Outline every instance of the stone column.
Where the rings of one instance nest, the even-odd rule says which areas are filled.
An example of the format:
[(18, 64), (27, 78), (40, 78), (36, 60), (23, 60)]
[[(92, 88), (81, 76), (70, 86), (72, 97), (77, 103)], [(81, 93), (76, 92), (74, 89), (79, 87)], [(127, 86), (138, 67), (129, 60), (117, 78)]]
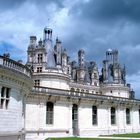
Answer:
[(116, 108), (116, 124), (118, 127), (118, 135), (120, 132), (119, 133), (120, 126), (120, 119), (119, 115), (120, 113), (120, 109), (118, 105)]
[(1, 97), (1, 93), (2, 85), (0, 85), (0, 99)]
[(73, 133), (72, 122), (72, 104), (73, 103), (69, 102), (69, 116), (68, 114), (69, 118), (69, 121), (68, 119), (69, 125), (68, 124), (69, 127), (69, 133), (72, 137)]

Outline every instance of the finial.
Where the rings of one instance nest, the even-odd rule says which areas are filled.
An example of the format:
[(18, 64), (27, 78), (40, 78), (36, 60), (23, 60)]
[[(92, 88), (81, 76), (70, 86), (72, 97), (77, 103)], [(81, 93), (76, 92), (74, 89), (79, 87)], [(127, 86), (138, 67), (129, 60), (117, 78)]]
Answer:
[(59, 40), (57, 35), (56, 40), (57, 43)]
[(50, 25), (50, 18), (48, 18), (48, 28)]

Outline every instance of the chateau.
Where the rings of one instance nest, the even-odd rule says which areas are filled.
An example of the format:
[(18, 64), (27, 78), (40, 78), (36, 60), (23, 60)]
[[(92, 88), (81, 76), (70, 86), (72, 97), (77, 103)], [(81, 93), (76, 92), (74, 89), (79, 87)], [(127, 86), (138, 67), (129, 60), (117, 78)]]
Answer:
[(99, 70), (95, 61), (87, 62), (85, 59), (85, 53), (82, 49), (78, 51), (77, 58), (78, 61), (71, 61), (65, 49), (62, 48), (61, 41), (57, 38), (54, 47), (52, 41), (52, 28), (45, 28), (43, 32), (43, 39), (38, 41), (37, 40), (36, 36), (31, 36), (27, 52), (27, 62), (24, 66), (19, 60), (18, 62), (11, 59), (7, 53), (0, 57), (0, 121), (0, 140), (45, 140), (45, 138), (54, 137), (70, 137), (74, 136), (87, 137), (93, 137), (101, 135), (106, 135), (126, 133), (135, 133), (140, 132), (140, 100), (135, 99), (135, 93), (131, 88), (130, 84), (126, 84), (126, 73), (125, 66), (121, 66), (118, 59), (118, 51), (109, 49), (106, 52), (106, 58), (103, 62), (102, 70), (99, 75)]

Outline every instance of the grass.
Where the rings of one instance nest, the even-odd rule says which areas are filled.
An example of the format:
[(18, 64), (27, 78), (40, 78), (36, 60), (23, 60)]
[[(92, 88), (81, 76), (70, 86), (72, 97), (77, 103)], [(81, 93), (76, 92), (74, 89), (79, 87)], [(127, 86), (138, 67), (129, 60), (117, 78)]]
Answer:
[(127, 134), (116, 134), (110, 136), (112, 137), (125, 137), (136, 138), (140, 138), (140, 133), (131, 133)]
[[(115, 140), (117, 139), (112, 139), (98, 138), (80, 138), (74, 137), (70, 137), (68, 138), (51, 138), (51, 140)], [(108, 136), (105, 137), (124, 137), (127, 138), (125, 137), (134, 138), (140, 138), (140, 133), (131, 133), (127, 134), (116, 134)], [(46, 140), (48, 140), (47, 138)], [(120, 138), (119, 140), (121, 140)]]
[[(51, 140), (115, 140), (117, 139), (112, 139), (98, 138), (76, 138), (73, 137), (69, 138), (51, 138)], [(119, 140), (121, 140), (120, 138)], [(46, 140), (47, 140), (47, 139), (46, 138)]]

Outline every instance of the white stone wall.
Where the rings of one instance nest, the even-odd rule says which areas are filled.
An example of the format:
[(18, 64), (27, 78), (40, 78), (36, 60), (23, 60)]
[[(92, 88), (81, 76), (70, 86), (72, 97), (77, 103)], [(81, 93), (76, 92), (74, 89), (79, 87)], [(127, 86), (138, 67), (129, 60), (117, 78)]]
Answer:
[[(28, 95), (29, 91), (29, 86), (31, 89), (32, 84), (32, 80), (24, 75), (18, 72), (13, 70), (0, 68), (0, 95), (2, 91), (2, 87), (8, 88), (10, 89), (9, 92), (10, 93), (8, 106), (6, 109), (6, 103), (5, 105), (4, 103), (2, 108), (0, 108), (0, 140), (24, 140), (25, 138), (25, 98), (27, 93)], [(5, 96), (4, 96), (5, 98), (7, 97)]]
[[(111, 126), (110, 109), (112, 105), (102, 104), (97, 104), (98, 124), (96, 125), (92, 125), (92, 105), (94, 105), (90, 102), (85, 103), (81, 101), (81, 102), (78, 106), (78, 120), (79, 136), (84, 137), (93, 137), (101, 135), (109, 135), (114, 134), (129, 133), (140, 132), (139, 116), (138, 111), (138, 107), (131, 107), (131, 124), (129, 125), (126, 124), (126, 116), (125, 111), (126, 107), (118, 105), (114, 106), (116, 109), (116, 124)], [(73, 135), (72, 128), (72, 104), (75, 103), (70, 101), (70, 102), (62, 100), (56, 101), (54, 105), (54, 121), (53, 125), (46, 125), (46, 104), (45, 104), (47, 100), (42, 99), (41, 101), (40, 99), (40, 106), (34, 99), (35, 103), (31, 103), (28, 98), (28, 102), (26, 108), (26, 130), (31, 132), (29, 134), (27, 131), (26, 139), (29, 140), (35, 139), (36, 140), (41, 140), (42, 138), (53, 137), (66, 137), (71, 136)], [(32, 134), (31, 131), (34, 130)], [(68, 133), (65, 132), (68, 131)]]
[[(54, 115), (53, 124), (51, 125), (47, 125), (46, 122), (46, 106), (47, 98), (46, 100), (42, 99), (42, 100), (38, 98), (39, 99), (28, 98), (28, 100), (26, 106), (26, 129), (27, 133), (26, 138), (28, 140), (37, 139), (35, 140), (40, 140), (43, 138), (52, 137), (56, 137), (72, 136), (71, 132), (72, 130), (72, 112), (71, 107), (68, 102), (62, 102), (64, 101), (54, 103)], [(37, 135), (38, 134), (40, 135)]]
[(11, 131), (15, 132), (13, 131), (18, 132), (20, 129), (21, 131), (23, 127), (24, 127), (22, 123), (22, 100), (19, 93), (16, 90), (12, 89), (10, 95), (10, 99), (8, 107), (8, 109), (0, 109), (0, 129), (1, 127), (0, 131), (2, 132), (2, 131), (4, 132)]
[[(20, 140), (24, 139), (24, 120), (25, 122), (24, 118), (24, 114), (23, 105), (22, 101), (23, 101), (22, 93), (19, 93), (21, 92), (13, 87), (9, 87), (11, 88), (10, 94), (10, 98), (7, 110), (6, 108), (0, 109), (0, 140), (17, 140), (21, 139)], [(2, 85), (5, 86), (7, 87), (7, 85)]]
[(80, 106), (79, 107), (79, 128), (80, 136), (87, 137), (91, 137), (101, 135), (119, 134), (124, 133), (134, 133), (140, 132), (139, 116), (138, 111), (138, 106), (137, 108), (133, 107), (131, 109), (131, 124), (127, 125), (126, 122), (126, 117), (125, 110), (126, 108), (119, 106), (116, 107), (116, 123), (115, 125), (111, 125), (110, 114), (110, 107), (112, 106), (102, 105), (97, 106), (98, 108), (98, 125), (92, 125), (92, 107), (89, 105), (82, 105)]
[(69, 89), (69, 85), (68, 84), (65, 80), (52, 78), (48, 78), (44, 79), (42, 77), (41, 81), (40, 85), (41, 83), (41, 86), (53, 88), (62, 89), (67, 89), (68, 90)]

